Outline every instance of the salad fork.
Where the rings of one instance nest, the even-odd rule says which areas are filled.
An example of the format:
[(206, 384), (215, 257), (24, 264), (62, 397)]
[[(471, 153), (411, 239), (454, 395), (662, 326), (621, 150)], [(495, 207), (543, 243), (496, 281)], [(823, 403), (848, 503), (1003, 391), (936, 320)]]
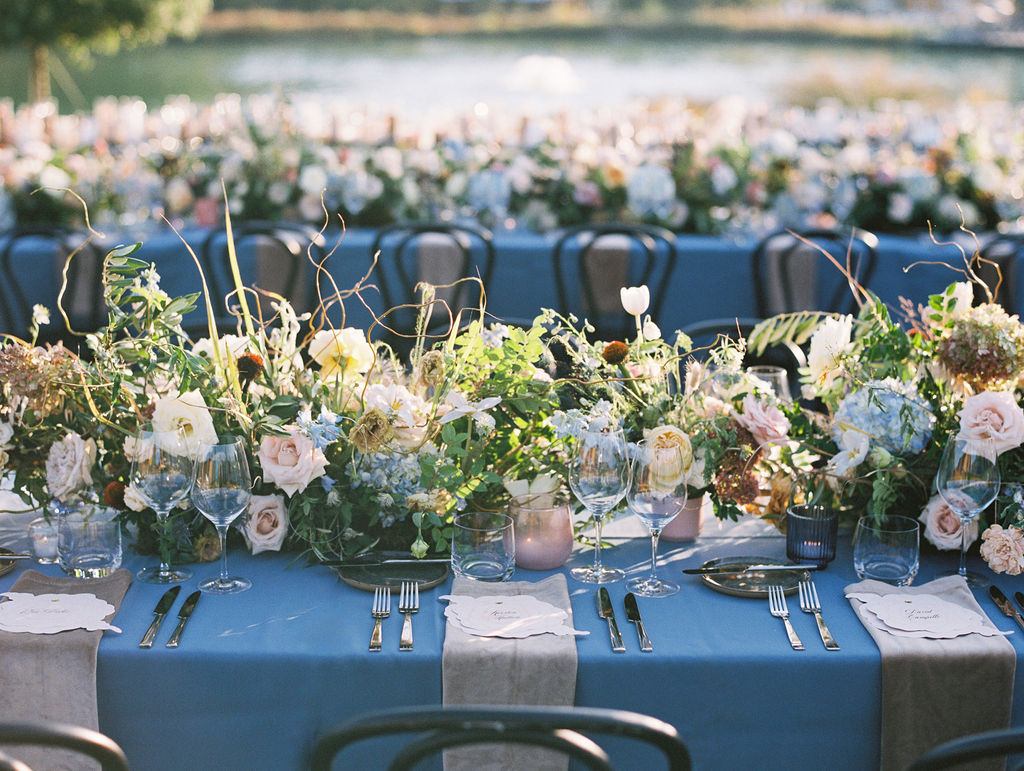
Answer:
[(801, 610), (806, 613), (812, 613), (815, 617), (819, 632), (824, 645), (827, 650), (839, 650), (840, 647), (831, 634), (821, 615), (821, 607), (815, 585), (812, 580), (804, 580), (799, 583), (799, 593)]
[(795, 650), (805, 650), (804, 644), (800, 640), (795, 631), (789, 619), (789, 613), (787, 603), (784, 592), (781, 586), (775, 585), (769, 585), (769, 594), (770, 612), (774, 617), (781, 618), (784, 622), (788, 638), (791, 645)]
[(402, 582), (398, 610), (405, 615), (402, 629), (399, 650), (404, 651), (413, 649), (412, 616), (419, 610), (419, 599), (418, 582)]
[(382, 620), (388, 617), (390, 613), (391, 597), (389, 588), (384, 587), (376, 587), (375, 590), (371, 614), (375, 621), (370, 643), (369, 650), (373, 652), (378, 652), (382, 650)]

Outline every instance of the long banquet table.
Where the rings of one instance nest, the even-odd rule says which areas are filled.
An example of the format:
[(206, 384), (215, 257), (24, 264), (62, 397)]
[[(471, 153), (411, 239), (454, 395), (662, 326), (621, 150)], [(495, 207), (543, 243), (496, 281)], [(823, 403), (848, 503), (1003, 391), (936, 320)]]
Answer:
[[(177, 651), (164, 648), (173, 624), (167, 619), (151, 651), (137, 648), (163, 587), (133, 582), (114, 621), (124, 634), (105, 633), (98, 654), (99, 727), (123, 746), (135, 769), (304, 769), (316, 738), (335, 722), (367, 711), (402, 705), (440, 704), (444, 622), (438, 597), (450, 589), (450, 581), (421, 595), (421, 610), (414, 618), (415, 650), (399, 653), (400, 613), (385, 620), (385, 651), (368, 653), (371, 595), (340, 582), (328, 567), (291, 564), (294, 555), (263, 554), (253, 557), (235, 549), (230, 555), (230, 570), (253, 579), (253, 589), (240, 595), (203, 597)], [(766, 601), (722, 595), (678, 571), (709, 558), (732, 555), (785, 556), (785, 539), (756, 519), (733, 523), (705, 522), (703, 535), (693, 544), (663, 544), (664, 571), (682, 581), (682, 591), (667, 599), (640, 599), (640, 607), (655, 651), (640, 654), (634, 631), (623, 616), (623, 583), (609, 586), (628, 652), (612, 654), (604, 621), (595, 613), (594, 587), (568, 579), (575, 625), (591, 634), (578, 640), (577, 705), (623, 708), (653, 715), (674, 724), (688, 744), (698, 769), (877, 769), (880, 722), (880, 660), (878, 650), (842, 595), (843, 586), (855, 580), (848, 535), (842, 536), (837, 560), (815, 576), (826, 619), (842, 650), (830, 653), (822, 647), (812, 616), (799, 612), (797, 597), (790, 599), (791, 618), (807, 650), (791, 650), (780, 621), (769, 614)], [(606, 561), (635, 573), (649, 568), (649, 542), (642, 534), (605, 553)], [(955, 553), (925, 553), (919, 582), (954, 566)], [(1024, 725), (1024, 665), (1016, 668), (1013, 724)], [(376, 769), (389, 745), (376, 745), (344, 767)], [(611, 748), (626, 768), (646, 768), (646, 757), (618, 744)], [(980, 591), (978, 601), (1001, 630), (1015, 628)], [(200, 564), (180, 596), (217, 571), (217, 564)], [(1009, 594), (1024, 587), (1022, 578), (988, 574)], [(518, 569), (513, 580), (538, 580), (549, 574)], [(129, 554), (125, 566), (135, 571), (153, 560)], [(1024, 660), (1024, 636), (1019, 630), (1008, 638)], [(7, 591), (25, 567), (0, 579), (0, 591)], [(590, 550), (580, 550), (567, 566), (592, 558)], [(627, 517), (611, 526), (629, 531), (635, 526)]]

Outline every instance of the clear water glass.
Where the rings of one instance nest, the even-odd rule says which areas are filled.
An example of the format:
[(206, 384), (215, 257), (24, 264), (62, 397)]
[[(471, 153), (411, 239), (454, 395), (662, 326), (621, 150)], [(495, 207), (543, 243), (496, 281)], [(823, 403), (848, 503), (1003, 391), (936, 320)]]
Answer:
[(874, 517), (867, 516), (859, 518), (854, 535), (854, 568), (859, 579), (871, 578), (899, 586), (910, 585), (917, 574), (919, 566), (920, 527), (916, 520), (900, 516), (888, 516), (876, 522)]
[(98, 578), (110, 575), (121, 566), (123, 553), (120, 525), (116, 519), (118, 511), (100, 506), (82, 504), (71, 509), (61, 515), (58, 527), (58, 552), (60, 565), (66, 574), (78, 578)]
[[(155, 513), (160, 527), (165, 527), (171, 510), (188, 497), (192, 481), (193, 459), (182, 431), (170, 431), (141, 430), (126, 441), (126, 453), (131, 458), (130, 481), (140, 497)], [(180, 583), (192, 577), (192, 571), (186, 568), (170, 566), (166, 545), (161, 538), (161, 561), (158, 567), (147, 567), (136, 574), (139, 580), (146, 583), (167, 584)]]
[(248, 590), (252, 585), (249, 579), (229, 576), (227, 565), (227, 551), (226, 536), (230, 524), (247, 509), (251, 496), (251, 480), (244, 440), (238, 437), (227, 436), (218, 438), (218, 444), (201, 448), (195, 462), (192, 492), (192, 502), (203, 515), (214, 524), (220, 538), (221, 554), (220, 576), (200, 582), (199, 587), (204, 593), (229, 594)]
[(465, 512), (454, 516), (452, 540), (452, 568), (456, 574), (473, 580), (499, 582), (508, 580), (513, 576), (516, 560), (516, 548), (513, 518), (507, 514), (496, 512)]
[(651, 536), (651, 568), (649, 576), (632, 578), (627, 583), (627, 587), (636, 594), (647, 597), (665, 597), (680, 591), (677, 583), (660, 578), (657, 573), (657, 549), (661, 530), (681, 512), (687, 500), (684, 460), (679, 446), (660, 447), (641, 442), (636, 447), (631, 467), (630, 481), (626, 496), (630, 508), (646, 526)]

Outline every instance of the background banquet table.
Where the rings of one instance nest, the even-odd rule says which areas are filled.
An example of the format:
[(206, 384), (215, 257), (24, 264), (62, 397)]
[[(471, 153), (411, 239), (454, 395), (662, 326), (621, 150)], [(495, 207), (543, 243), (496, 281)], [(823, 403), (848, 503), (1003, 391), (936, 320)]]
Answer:
[[(203, 597), (177, 651), (163, 647), (173, 625), (168, 617), (151, 651), (137, 648), (163, 588), (134, 581), (114, 621), (124, 634), (105, 633), (98, 652), (99, 727), (122, 745), (136, 769), (304, 769), (316, 737), (338, 721), (374, 709), (441, 702), (442, 603), (436, 599), (450, 588), (450, 581), (421, 595), (421, 611), (414, 617), (415, 651), (399, 653), (397, 645), (402, 618), (395, 612), (385, 622), (385, 651), (369, 654), (371, 595), (340, 582), (329, 568), (291, 563), (295, 555), (263, 554), (254, 557), (237, 550), (230, 554), (231, 571), (253, 578), (253, 589), (237, 596)], [(799, 612), (796, 596), (790, 600), (791, 618), (807, 649), (801, 653), (790, 649), (781, 622), (768, 613), (767, 601), (720, 595), (679, 570), (714, 557), (733, 555), (785, 556), (785, 540), (758, 520), (735, 523), (705, 522), (704, 534), (693, 544), (664, 544), (665, 571), (682, 581), (681, 593), (663, 600), (639, 599), (655, 652), (642, 655), (622, 609), (623, 583), (609, 586), (628, 652), (612, 654), (605, 622), (595, 613), (594, 587), (568, 580), (575, 626), (591, 634), (578, 640), (577, 705), (623, 708), (653, 715), (674, 724), (690, 747), (697, 768), (712, 769), (864, 769), (877, 767), (880, 724), (880, 662), (878, 650), (842, 595), (843, 586), (855, 581), (848, 535), (842, 536), (836, 561), (815, 576), (826, 619), (842, 650), (831, 653), (822, 648), (812, 616)], [(639, 535), (607, 553), (607, 561), (635, 573), (648, 568), (649, 540)], [(925, 554), (921, 581), (954, 566), (955, 554)], [(1012, 723), (1024, 725), (1024, 666), (1017, 665)], [(981, 591), (975, 596), (1000, 630), (1014, 629)], [(615, 744), (611, 749), (632, 768), (645, 767), (646, 758)], [(384, 746), (365, 751), (352, 767), (377, 768)], [(204, 563), (184, 586), (181, 598), (218, 567)], [(991, 576), (1008, 594), (1020, 587), (1020, 578)], [(513, 580), (535, 581), (550, 574), (519, 569)], [(1009, 637), (1020, 661), (1024, 655), (1024, 637), (1019, 630)], [(132, 571), (152, 562), (152, 558), (130, 556), (125, 563)], [(8, 591), (24, 567), (0, 579), (0, 591)], [(628, 516), (611, 528), (639, 533)], [(576, 552), (567, 567), (592, 556), (585, 550)]]

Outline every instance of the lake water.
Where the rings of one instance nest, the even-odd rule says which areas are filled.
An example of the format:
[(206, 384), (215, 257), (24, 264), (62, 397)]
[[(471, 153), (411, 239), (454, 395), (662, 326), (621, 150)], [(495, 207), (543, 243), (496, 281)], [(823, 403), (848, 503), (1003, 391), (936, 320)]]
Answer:
[[(182, 94), (207, 102), (218, 92), (263, 93), (277, 89), (286, 94), (413, 112), (438, 109), (462, 109), (480, 102), (517, 109), (587, 108), (618, 104), (634, 98), (681, 97), (693, 102), (705, 102), (730, 94), (776, 101), (801, 101), (809, 94), (845, 89), (872, 97), (920, 94), (939, 103), (960, 95), (1024, 102), (1024, 58), (1019, 54), (842, 44), (811, 44), (673, 39), (648, 40), (604, 34), (590, 39), (508, 38), (355, 39), (339, 33), (242, 40), (207, 40), (125, 52), (113, 57), (97, 58), (91, 70), (70, 69), (78, 95), (54, 79), (62, 111), (88, 107), (97, 96), (136, 96), (157, 104), (169, 95)], [(26, 91), (26, 57), (22, 52), (0, 51), (0, 95), (23, 102)]]

